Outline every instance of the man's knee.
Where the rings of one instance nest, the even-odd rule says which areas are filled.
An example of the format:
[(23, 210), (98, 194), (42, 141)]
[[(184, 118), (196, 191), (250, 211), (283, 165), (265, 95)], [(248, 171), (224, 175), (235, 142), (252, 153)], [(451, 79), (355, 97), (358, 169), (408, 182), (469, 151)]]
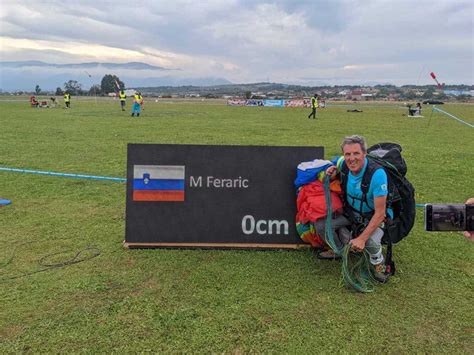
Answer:
[(367, 242), (367, 244), (377, 246), (381, 246), (382, 240), (383, 234), (384, 236), (384, 232), (379, 226), (370, 236)]
[(367, 241), (365, 247), (370, 256), (370, 260), (371, 264), (376, 265), (382, 263), (384, 259), (382, 249), (382, 238), (384, 234), (383, 230), (381, 228), (377, 228), (371, 235)]
[[(333, 234), (333, 238), (338, 248), (342, 247), (350, 241), (351, 237), (351, 233), (346, 227), (350, 225), (350, 221), (342, 215), (339, 215), (331, 220), (331, 229)], [(313, 223), (316, 233), (324, 239), (326, 234), (326, 218), (322, 218), (314, 222)]]

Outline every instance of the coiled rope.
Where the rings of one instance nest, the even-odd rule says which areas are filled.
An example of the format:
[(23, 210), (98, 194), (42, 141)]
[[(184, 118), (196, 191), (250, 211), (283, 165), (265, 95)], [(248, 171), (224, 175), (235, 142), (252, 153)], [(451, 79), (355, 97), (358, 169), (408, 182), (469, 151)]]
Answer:
[(354, 289), (359, 292), (366, 293), (374, 291), (374, 280), (371, 273), (371, 266), (369, 256), (366, 250), (364, 248), (363, 252), (355, 253), (351, 252), (351, 245), (350, 243), (338, 248), (335, 242), (332, 226), (332, 210), (330, 194), (330, 176), (325, 176), (324, 181), (324, 185), (327, 216), (326, 215), (325, 232), (324, 239), (336, 255), (340, 255), (342, 258), (342, 278), (345, 285)]

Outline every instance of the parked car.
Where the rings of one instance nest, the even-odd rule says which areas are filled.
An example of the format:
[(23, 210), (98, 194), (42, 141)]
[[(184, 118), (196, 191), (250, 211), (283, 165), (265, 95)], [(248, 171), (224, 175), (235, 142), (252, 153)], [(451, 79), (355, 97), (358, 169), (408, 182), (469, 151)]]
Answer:
[(441, 105), (445, 103), (444, 102), (437, 100), (427, 100), (423, 101), (423, 104), (437, 105)]

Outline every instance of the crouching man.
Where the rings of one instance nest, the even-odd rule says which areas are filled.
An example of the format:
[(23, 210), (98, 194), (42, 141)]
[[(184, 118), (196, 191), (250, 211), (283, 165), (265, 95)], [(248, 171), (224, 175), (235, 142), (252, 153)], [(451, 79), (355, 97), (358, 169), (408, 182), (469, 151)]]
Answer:
[[(330, 166), (326, 172), (331, 178), (335, 178), (337, 173), (341, 173), (341, 179), (344, 195), (345, 216), (347, 217), (347, 224), (352, 226), (354, 238), (350, 242), (352, 251), (361, 252), (365, 249), (370, 256), (370, 262), (373, 267), (373, 276), (378, 281), (384, 283), (388, 280), (385, 270), (384, 258), (382, 250), (382, 238), (384, 234), (383, 228), (386, 215), (393, 216), (391, 209), (386, 209), (386, 204), (388, 192), (388, 181), (386, 172), (381, 167), (374, 170), (366, 156), (366, 142), (362, 136), (353, 135), (344, 139), (341, 145), (343, 156), (338, 162), (337, 166)], [(364, 195), (361, 185), (365, 173), (372, 173), (368, 192)]]

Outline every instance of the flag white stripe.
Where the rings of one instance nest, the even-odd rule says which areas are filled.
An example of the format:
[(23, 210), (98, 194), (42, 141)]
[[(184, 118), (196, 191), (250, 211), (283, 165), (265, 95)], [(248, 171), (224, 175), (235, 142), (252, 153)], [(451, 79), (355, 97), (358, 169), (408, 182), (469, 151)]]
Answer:
[(138, 179), (143, 178), (144, 173), (150, 174), (150, 179), (185, 179), (185, 166), (158, 165), (134, 165), (134, 179)]

